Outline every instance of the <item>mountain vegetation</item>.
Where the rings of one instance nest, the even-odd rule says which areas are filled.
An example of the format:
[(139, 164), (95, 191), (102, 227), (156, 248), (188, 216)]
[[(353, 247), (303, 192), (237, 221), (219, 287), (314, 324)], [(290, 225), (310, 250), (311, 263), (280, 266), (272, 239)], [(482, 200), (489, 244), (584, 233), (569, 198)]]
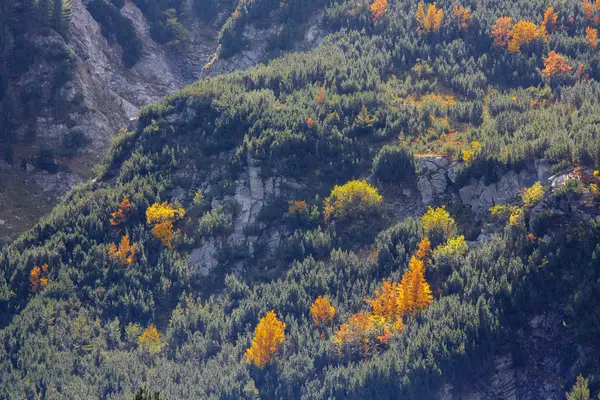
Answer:
[[(600, 4), (577, 0), (557, 2), (475, 0), (426, 2), (413, 0), (339, 1), (257, 1), (236, 3), (221, 32), (221, 58), (241, 51), (244, 25), (291, 21), (281, 34), (318, 12), (331, 32), (317, 48), (307, 52), (293, 52), (253, 69), (204, 79), (141, 111), (136, 129), (121, 131), (91, 180), (78, 186), (33, 228), (0, 250), (0, 398), (217, 398), (362, 399), (433, 398), (447, 382), (461, 389), (493, 370), (492, 351), (507, 351), (517, 360), (526, 342), (530, 317), (558, 307), (567, 311), (558, 329), (572, 340), (571, 353), (562, 355), (561, 394), (584, 399), (599, 392), (600, 256), (600, 134), (600, 61), (594, 31), (600, 23)], [(396, 192), (416, 183), (419, 157), (434, 156), (457, 161), (456, 187), (478, 178), (493, 183), (510, 171), (519, 172), (539, 158), (549, 160), (554, 173), (574, 169), (567, 180), (550, 188), (535, 182), (509, 204), (499, 204), (480, 216), (455, 200), (400, 219)], [(235, 224), (253, 209), (239, 202), (238, 184), (246, 174), (251, 179), (277, 179), (283, 189), (271, 193), (253, 223), (240, 232)], [(158, 40), (180, 42), (185, 36), (177, 26), (182, 6), (168, 1), (139, 6), (152, 22)], [(26, 36), (24, 19), (31, 16), (19, 2), (20, 12), (0, 25), (18, 41)], [(214, 248), (216, 266), (207, 274), (199, 273), (191, 258), (196, 249)], [(286, 232), (274, 248), (259, 238), (274, 225)], [(471, 233), (477, 221), (499, 227), (487, 241)], [(3, 54), (5, 78), (19, 57), (19, 44)], [(119, 41), (118, 21), (112, 20), (105, 27)], [(259, 163), (261, 176), (248, 170)]]

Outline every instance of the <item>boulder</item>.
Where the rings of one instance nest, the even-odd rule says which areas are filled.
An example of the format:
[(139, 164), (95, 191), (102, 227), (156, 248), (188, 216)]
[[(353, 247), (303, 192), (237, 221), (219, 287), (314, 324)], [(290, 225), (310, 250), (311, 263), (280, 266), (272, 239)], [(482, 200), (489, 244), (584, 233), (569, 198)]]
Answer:
[(448, 181), (447, 180), (445, 170), (444, 172), (443, 170), (438, 172), (431, 177), (430, 183), (434, 191), (437, 195), (441, 195), (445, 193), (448, 185)]

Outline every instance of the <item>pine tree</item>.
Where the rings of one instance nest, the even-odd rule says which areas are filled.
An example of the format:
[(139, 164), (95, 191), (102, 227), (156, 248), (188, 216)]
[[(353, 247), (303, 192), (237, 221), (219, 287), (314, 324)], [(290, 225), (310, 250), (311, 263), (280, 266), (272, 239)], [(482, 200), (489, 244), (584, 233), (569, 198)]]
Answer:
[(37, 21), (38, 27), (43, 28), (48, 26), (50, 17), (50, 0), (38, 0), (36, 9)]
[(572, 388), (571, 392), (566, 393), (567, 400), (590, 400), (590, 393), (587, 380), (581, 375), (579, 375), (576, 380), (576, 382)]

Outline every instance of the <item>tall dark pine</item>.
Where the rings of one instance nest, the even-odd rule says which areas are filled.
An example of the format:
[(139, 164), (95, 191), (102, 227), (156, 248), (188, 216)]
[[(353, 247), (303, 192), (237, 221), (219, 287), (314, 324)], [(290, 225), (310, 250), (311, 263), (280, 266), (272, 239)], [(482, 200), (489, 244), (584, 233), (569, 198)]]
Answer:
[(52, 28), (60, 34), (64, 36), (64, 32), (63, 29), (64, 25), (63, 18), (63, 0), (53, 0), (52, 17)]
[(37, 19), (38, 27), (42, 28), (49, 26), (50, 10), (50, 0), (38, 0), (37, 5)]

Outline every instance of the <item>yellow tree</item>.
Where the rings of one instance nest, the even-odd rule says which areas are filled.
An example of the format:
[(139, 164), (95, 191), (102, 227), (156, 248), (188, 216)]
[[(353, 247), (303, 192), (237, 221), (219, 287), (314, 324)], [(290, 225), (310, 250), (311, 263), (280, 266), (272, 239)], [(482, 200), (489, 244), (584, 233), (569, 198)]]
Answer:
[(161, 347), (161, 342), (160, 335), (155, 325), (151, 324), (138, 338), (138, 346), (142, 349), (149, 352), (150, 354), (154, 354), (159, 352)]
[(319, 296), (313, 303), (310, 310), (313, 320), (317, 326), (329, 324), (335, 316), (335, 307), (331, 306), (327, 297), (325, 296)]
[(126, 221), (131, 205), (131, 204), (127, 196), (125, 195), (119, 206), (119, 209), (111, 214), (110, 222), (112, 226), (116, 226), (120, 225)]
[(510, 39), (510, 32), (512, 28), (512, 18), (507, 16), (498, 18), (492, 28), (491, 34), (493, 39), (493, 47), (505, 48), (507, 47)]
[(110, 259), (114, 261), (115, 260), (120, 262), (122, 266), (130, 265), (134, 263), (137, 250), (137, 244), (130, 244), (129, 234), (126, 234), (121, 240), (118, 248), (114, 243), (111, 243), (108, 253)]
[(529, 21), (521, 20), (515, 24), (510, 33), (510, 39), (508, 45), (508, 51), (514, 53), (518, 53), (523, 45), (528, 44), (537, 39), (548, 41), (544, 27), (540, 28), (535, 24)]
[(373, 20), (376, 21), (384, 14), (387, 10), (388, 5), (387, 0), (376, 0), (371, 4), (370, 9), (373, 16)]
[(273, 309), (264, 316), (260, 321), (255, 330), (255, 336), (251, 347), (247, 349), (245, 354), (247, 363), (253, 363), (260, 368), (264, 368), (267, 364), (271, 362), (273, 357), (279, 351), (279, 345), (285, 340), (284, 332), (287, 325), (279, 320)]
[(422, 2), (419, 1), (416, 15), (416, 19), (418, 24), (418, 31), (422, 34), (428, 34), (433, 32), (437, 32), (441, 27), (442, 22), (444, 13), (442, 8), (437, 9), (436, 2), (428, 5), (426, 13), (424, 10), (424, 6)]
[(173, 226), (174, 221), (185, 216), (185, 210), (182, 208), (176, 208), (172, 206), (166, 201), (161, 204), (159, 203), (155, 203), (146, 210), (147, 225), (154, 225), (152, 231), (153, 235), (160, 240), (166, 246), (172, 248)]

